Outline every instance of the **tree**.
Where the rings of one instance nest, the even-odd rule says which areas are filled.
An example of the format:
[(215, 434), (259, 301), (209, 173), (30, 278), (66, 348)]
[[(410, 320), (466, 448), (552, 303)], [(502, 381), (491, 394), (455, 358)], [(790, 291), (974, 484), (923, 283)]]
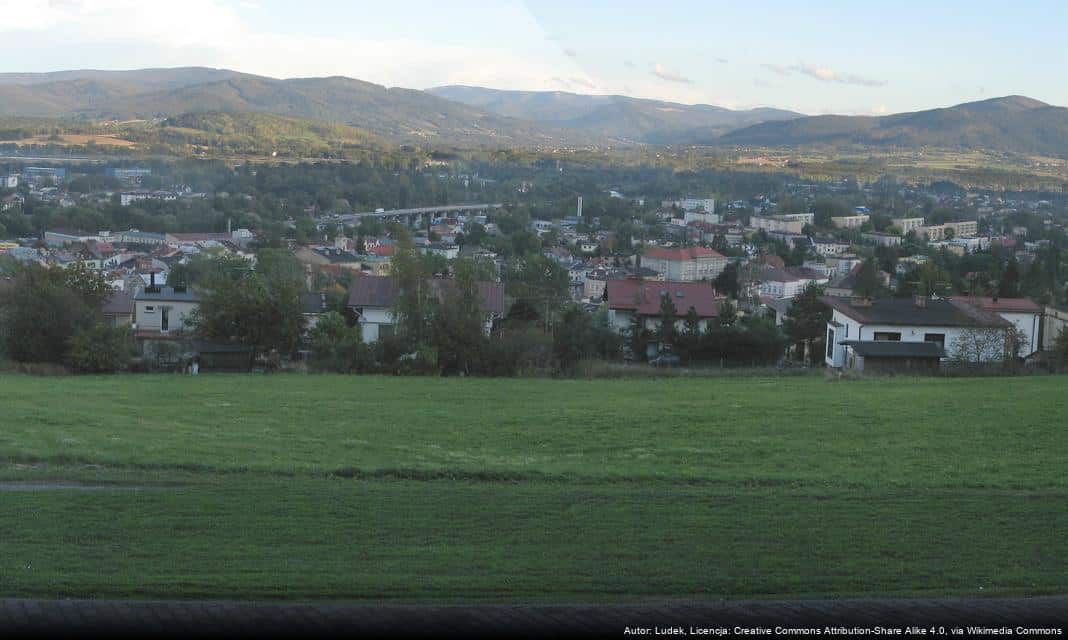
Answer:
[(737, 299), (740, 291), (738, 267), (737, 263), (730, 261), (712, 283), (716, 292), (722, 295)]
[(792, 345), (805, 344), (809, 349), (808, 356), (813, 363), (817, 362), (823, 350), (816, 348), (816, 344), (821, 344), (827, 330), (827, 324), (831, 316), (831, 312), (828, 306), (819, 299), (823, 294), (823, 288), (811, 281), (796, 297), (783, 322), (783, 330)]
[(259, 354), (277, 352), (280, 356), (292, 354), (300, 344), (304, 327), (302, 300), (304, 289), (303, 267), (290, 252), (277, 249), (266, 249), (258, 252), (256, 265), (232, 263), (230, 273), (218, 272), (213, 273), (202, 290), (199, 308), (191, 320), (198, 335), (205, 338), (239, 343), (251, 347), (250, 356), (254, 362)]
[(627, 342), (627, 346), (630, 351), (633, 358), (639, 361), (644, 361), (646, 357), (646, 345), (648, 337), (648, 332), (645, 328), (641, 317), (635, 312), (632, 316), (626, 334)]
[(428, 283), (433, 275), (430, 264), (408, 244), (395, 251), (391, 261), (391, 276), (397, 289), (397, 295), (394, 301), (393, 312), (398, 335), (407, 342), (409, 347), (417, 347), (429, 341), (432, 315), (433, 293)]
[(1062, 367), (1068, 367), (1068, 327), (1063, 327), (1054, 342), (1052, 352), (1055, 362)]
[(730, 327), (735, 325), (738, 319), (737, 309), (733, 303), (732, 304), (728, 298), (721, 301), (717, 318), (718, 325), (722, 327)]
[(950, 356), (952, 360), (959, 363), (973, 365), (1006, 360), (1011, 353), (1009, 343), (1010, 337), (1005, 329), (1000, 327), (969, 327), (960, 331)]
[(661, 294), (659, 314), (660, 318), (658, 326), (657, 335), (662, 347), (665, 345), (674, 345), (677, 332), (675, 325), (678, 313), (670, 292), (666, 291)]
[(456, 276), (451, 280), (436, 281), (440, 303), (433, 305), (430, 339), (438, 354), (438, 364), (442, 373), (469, 375), (476, 372), (482, 355), (485, 338), (483, 331), (485, 318), (480, 307), (478, 284), (474, 267), (468, 260), (458, 260), (454, 266)]
[(1020, 274), (1018, 265), (1014, 256), (1008, 263), (1003, 273), (998, 286), (998, 297), (1009, 298), (1017, 297), (1019, 295), (1020, 283)]
[(101, 275), (81, 265), (75, 265), (68, 269), (57, 267), (44, 268), (37, 265), (16, 267), (11, 285), (0, 302), (0, 349), (11, 359), (20, 362), (37, 362), (60, 363), (66, 360), (73, 336), (92, 327), (102, 319), (100, 308), (113, 291)]
[(563, 312), (559, 323), (554, 327), (553, 342), (553, 354), (561, 370), (565, 372), (572, 372), (581, 360), (590, 355), (593, 345), (591, 339), (591, 321), (589, 315), (580, 307), (576, 305), (569, 305)]
[(366, 367), (370, 362), (370, 351), (362, 341), (359, 325), (349, 326), (344, 317), (339, 312), (332, 311), (322, 315), (308, 334), (312, 364), (317, 370), (345, 373), (356, 372)]
[(73, 370), (80, 373), (113, 373), (127, 369), (131, 359), (136, 353), (136, 347), (130, 327), (112, 327), (101, 323), (82, 330), (70, 338), (68, 360)]
[(874, 258), (867, 258), (861, 264), (857, 272), (855, 289), (857, 293), (863, 297), (870, 298), (874, 296), (880, 285), (877, 266)]

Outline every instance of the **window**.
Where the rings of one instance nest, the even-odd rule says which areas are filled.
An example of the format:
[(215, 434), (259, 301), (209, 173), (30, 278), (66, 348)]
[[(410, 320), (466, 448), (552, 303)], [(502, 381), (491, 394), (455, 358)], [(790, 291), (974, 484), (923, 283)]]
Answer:
[(153, 306), (145, 306), (144, 309), (145, 313), (154, 313), (155, 311), (155, 307)]
[(945, 334), (939, 333), (926, 333), (924, 336), (924, 342), (931, 342), (939, 344), (943, 349), (945, 345)]
[(901, 341), (901, 332), (874, 332), (874, 341)]
[(828, 333), (826, 349), (826, 358), (833, 358), (833, 353), (834, 347), (835, 333), (834, 329), (829, 328)]

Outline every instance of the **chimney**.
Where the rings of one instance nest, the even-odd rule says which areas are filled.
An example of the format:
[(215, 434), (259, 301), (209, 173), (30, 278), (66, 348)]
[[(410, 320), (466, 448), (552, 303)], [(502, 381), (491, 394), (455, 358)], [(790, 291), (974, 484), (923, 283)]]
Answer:
[(582, 213), (583, 200), (582, 196), (578, 196), (577, 201), (577, 216), (581, 221)]
[(915, 295), (914, 298), (915, 306), (919, 308), (925, 308), (926, 306), (927, 298), (923, 295)]

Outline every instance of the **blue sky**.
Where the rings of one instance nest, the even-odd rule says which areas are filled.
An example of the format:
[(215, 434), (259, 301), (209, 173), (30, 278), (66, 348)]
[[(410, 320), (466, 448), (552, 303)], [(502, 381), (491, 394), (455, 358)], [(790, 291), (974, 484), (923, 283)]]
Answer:
[(1051, 0), (1012, 3), (979, 1), (819, 2), (625, 0), (588, 2), (488, 0), (378, 2), (321, 0), (0, 0), (0, 71), (45, 71), (75, 68), (127, 69), (144, 67), (197, 65), (228, 68), (275, 77), (344, 75), (391, 86), (422, 88), (445, 84), (470, 84), (502, 88), (624, 94), (737, 108), (776, 106), (811, 113), (881, 114), (939, 106), (1010, 94), (1023, 94), (1058, 105), (1068, 105), (1068, 46), (1068, 3)]

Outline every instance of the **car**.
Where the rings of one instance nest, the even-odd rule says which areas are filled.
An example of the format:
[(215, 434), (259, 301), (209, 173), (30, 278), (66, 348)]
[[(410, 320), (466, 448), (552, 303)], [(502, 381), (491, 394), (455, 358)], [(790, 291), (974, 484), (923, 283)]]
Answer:
[(655, 367), (670, 367), (679, 366), (681, 363), (679, 356), (672, 354), (661, 354), (650, 360), (649, 363)]

